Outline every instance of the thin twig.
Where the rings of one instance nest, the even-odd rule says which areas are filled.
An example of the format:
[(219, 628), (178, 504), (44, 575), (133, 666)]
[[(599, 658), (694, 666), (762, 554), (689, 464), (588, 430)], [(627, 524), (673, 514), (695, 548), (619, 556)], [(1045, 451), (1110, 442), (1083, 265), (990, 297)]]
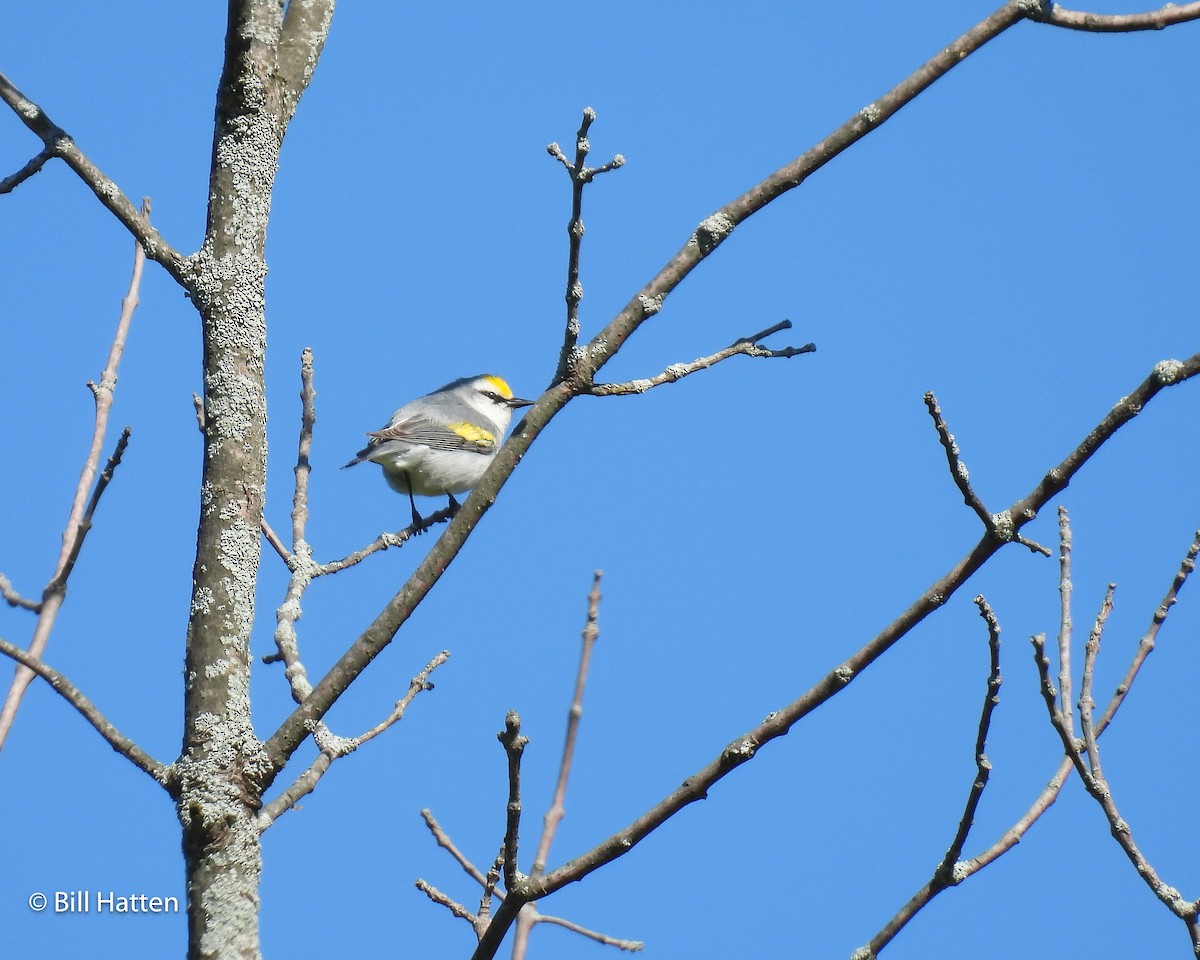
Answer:
[(260, 520), (260, 528), (264, 536), (268, 543), (282, 559), (285, 563), (290, 565), (292, 560), (292, 555), (277, 533), (269, 523), (264, 515)]
[(974, 600), (987, 626), (989, 650), (989, 671), (975, 745), (976, 771), (956, 833), (943, 859), (931, 877), (867, 944), (853, 953), (854, 960), (865, 960), (876, 957), (931, 900), (943, 891), (958, 884), (969, 875), (960, 862), (962, 851), (974, 821), (980, 800), (990, 777), (991, 765), (986, 755), (986, 742), (992, 716), (998, 703), (1001, 684), (999, 655), (1000, 651), (1000, 627), (994, 612), (983, 596), (979, 594)]
[(989, 651), (989, 670), (983, 702), (981, 709), (975, 746), (976, 777), (972, 785), (956, 835), (943, 861), (941, 871), (949, 877), (953, 872), (953, 868), (961, 857), (963, 847), (973, 824), (980, 800), (990, 777), (991, 765), (986, 755), (987, 738), (993, 713), (999, 702), (999, 694), (1002, 683), (1000, 668), (1000, 626), (993, 610), (983, 596), (979, 595), (974, 600), (987, 627)]
[[(1154, 649), (1156, 637), (1171, 608), (1176, 602), (1178, 593), (1195, 567), (1195, 559), (1200, 550), (1200, 531), (1197, 532), (1162, 602), (1156, 609), (1150, 626), (1140, 642), (1131, 664), (1101, 717), (1094, 725), (1095, 737), (1101, 736), (1115, 717), (1147, 657)], [(959, 865), (959, 872), (967, 876), (983, 868), (1015, 846), (1033, 824), (1055, 801), (1072, 767), (1071, 761), (1064, 757), (1055, 773), (1023, 816), (994, 844), (977, 857)]]
[(971, 485), (968, 469), (962, 459), (954, 436), (949, 430), (935, 395), (931, 391), (924, 394), (924, 401), (935, 426), (940, 441), (945, 451), (950, 473), (965, 502), (981, 520), (989, 533), (1002, 541), (1012, 541), (1022, 544), (1034, 552), (1047, 556), (1052, 555), (1047, 548), (1022, 536), (1006, 514), (994, 515), (990, 513)]
[(9, 193), (22, 183), (33, 176), (41, 170), (47, 161), (55, 155), (54, 148), (46, 147), (20, 169), (13, 174), (0, 181), (0, 195)]
[[(664, 298), (730, 235), (735, 226), (806, 180), (809, 176), (895, 114), (901, 108), (977, 50), (1026, 16), (1025, 4), (1012, 0), (940, 51), (933, 58), (881, 98), (873, 102), (793, 162), (781, 168), (705, 220), (664, 267), (589, 344), (569, 381), (552, 383), (518, 424), (449, 526), (403, 584), (315, 686), (313, 693), (284, 720), (264, 744), (269, 766), (263, 781), (269, 783), (329, 709), (397, 634), (452, 563), (518, 463), (554, 417), (590, 384), (596, 372), (615, 356), (634, 331), (661, 307)], [(1200, 370), (1200, 354), (1183, 361), (1166, 360), (1156, 365), (1153, 374), (1113, 408), (1088, 438), (1007, 513), (1006, 520), (1019, 532), (1057, 494), (1109, 437), (1140, 412), (1163, 389), (1189, 379)], [(800, 714), (828, 698), (938, 606), (1000, 548), (989, 536), (880, 635), (801, 700)], [(785, 731), (797, 717), (790, 712), (766, 732), (769, 740)], [(700, 799), (689, 788), (666, 804), (665, 810)], [(477, 954), (482, 958), (497, 947), (490, 929)], [(737, 764), (720, 764), (721, 777)], [(616, 838), (606, 852), (620, 849)]]
[(528, 742), (528, 738), (520, 734), (521, 719), (516, 710), (510, 710), (506, 715), (504, 730), (496, 735), (504, 748), (508, 762), (508, 799), (506, 807), (506, 828), (504, 838), (504, 875), (506, 889), (511, 892), (522, 878), (518, 868), (518, 854), (519, 834), (522, 805), (520, 782), (520, 766), (524, 748)]
[(482, 926), (477, 928), (480, 936), (490, 918), (493, 896), (503, 900), (503, 896), (497, 889), (504, 862), (504, 851), (502, 847), (493, 861), (484, 879), (483, 889), (477, 914)]
[(300, 394), (302, 405), (301, 428), (299, 436), (297, 462), (294, 472), (295, 479), (292, 516), (292, 537), (293, 551), (306, 539), (305, 530), (308, 517), (308, 482), (311, 471), (310, 459), (314, 427), (316, 422), (315, 400), (317, 395), (314, 384), (313, 357), (311, 348), (305, 347), (301, 357), (301, 390)]
[[(951, 875), (937, 874), (917, 891), (870, 943), (854, 953), (855, 960), (870, 960), (922, 909), (936, 896), (950, 885), (958, 885), (1015, 847), (1024, 836), (1056, 800), (1072, 768), (1072, 761), (1064, 756), (1055, 772), (1027, 810), (997, 841), (974, 858), (954, 861)], [(1094, 725), (1094, 737), (1098, 738), (1108, 726), (1128, 691), (1146, 657), (1155, 645), (1153, 639), (1176, 599), (1178, 592), (1195, 566), (1195, 559), (1200, 550), (1200, 530), (1196, 535), (1164, 599), (1155, 612), (1151, 626), (1141, 643), (1125, 679), (1114, 694), (1099, 722)], [(989, 639), (994, 629), (998, 641), (999, 627), (981, 605), (981, 613), (989, 625)], [(960, 825), (960, 832), (968, 821), (965, 815)]]
[(477, 917), (473, 914), (463, 905), (454, 900), (419, 877), (415, 882), (415, 886), (424, 893), (432, 901), (446, 908), (455, 916), (468, 922), (475, 928), (477, 923)]
[(447, 851), (458, 864), (482, 887), (486, 887), (487, 881), (483, 873), (460, 851), (429, 809), (422, 809), (420, 813), (427, 827), (438, 845)]
[(689, 375), (708, 368), (733, 356), (742, 355), (758, 358), (787, 358), (815, 352), (816, 346), (811, 342), (802, 346), (771, 349), (760, 346), (759, 341), (770, 335), (792, 327), (790, 320), (784, 320), (749, 337), (741, 338), (722, 350), (690, 362), (673, 364), (655, 376), (619, 383), (593, 383), (583, 392), (595, 396), (620, 396), (643, 393), (657, 386), (678, 381)]
[(569, 247), (565, 302), (567, 315), (557, 374), (559, 380), (565, 378), (576, 354), (580, 330), (579, 307), (583, 294), (580, 272), (581, 245), (585, 230), (581, 214), (584, 187), (598, 175), (618, 168), (624, 164), (624, 158), (619, 154), (611, 161), (597, 168), (586, 168), (586, 158), (591, 149), (587, 134), (596, 117), (596, 113), (590, 106), (583, 110), (581, 124), (576, 136), (575, 161), (571, 162), (556, 142), (548, 145), (547, 152), (562, 164), (569, 176), (572, 186), (572, 212), (568, 225)]
[(5, 640), (0, 639), (0, 652), (20, 664), (31, 673), (42, 678), (89, 722), (111, 747), (169, 791), (174, 791), (171, 768), (155, 759), (130, 738), (122, 734), (86, 696), (63, 675), (28, 652)]
[(961, 457), (955, 437), (949, 430), (937, 400), (932, 391), (927, 391), (924, 395), (924, 402), (933, 421), (940, 441), (945, 451), (952, 478), (962, 494), (964, 501), (977, 515), (989, 530), (995, 530), (995, 520), (971, 486), (969, 472)]
[(1105, 596), (1085, 646), (1085, 657), (1080, 696), (1078, 707), (1080, 715), (1080, 730), (1087, 748), (1090, 767), (1097, 778), (1102, 779), (1099, 755), (1096, 745), (1096, 736), (1093, 726), (1093, 715), (1095, 704), (1093, 689), (1095, 665), (1099, 653), (1103, 631), (1113, 607), (1114, 583), (1109, 583)]
[[(533, 912), (532, 917), (532, 923), (546, 923), (560, 926), (603, 945), (612, 946), (626, 952), (638, 952), (644, 950), (645, 946), (643, 941), (615, 938), (582, 926), (560, 917)], [(528, 904), (521, 914), (522, 918), (533, 907)]]
[[(129, 428), (125, 429), (113, 455), (100, 478), (96, 478), (107, 429), (120, 364), (133, 315), (138, 305), (141, 279), (146, 256), (141, 245), (135, 243), (132, 273), (127, 293), (123, 299), (116, 329), (99, 383), (87, 382), (95, 400), (92, 436), (76, 488), (55, 569), (44, 591), (38, 610), (38, 618), (28, 648), (31, 657), (41, 660), (65, 596), (67, 580), (77, 560), (97, 505), (128, 442)], [(25, 692), (35, 675), (30, 669), (18, 667), (0, 712), (0, 749), (6, 740)], [(143, 198), (141, 216), (148, 222), (151, 209), (149, 198)], [(8, 95), (7, 81), (0, 74), (0, 99)], [(89, 497), (94, 480), (97, 486)]]
[(1119, 683), (1110, 702), (1097, 726), (1097, 734), (1101, 733), (1121, 706), (1146, 658), (1155, 646), (1158, 632), (1177, 600), (1178, 594), (1196, 567), (1196, 559), (1200, 551), (1200, 530), (1197, 530), (1191, 544), (1162, 601), (1154, 612), (1151, 623), (1139, 643), (1137, 651), (1125, 675)]
[(380, 722), (357, 737), (345, 738), (335, 736), (322, 723), (315, 736), (321, 751), (312, 763), (274, 800), (264, 806), (258, 816), (257, 821), (260, 831), (267, 829), (281, 815), (294, 807), (305, 796), (312, 792), (334, 761), (351, 753), (401, 720), (408, 707), (418, 694), (434, 689), (429, 677), (436, 668), (446, 662), (451, 653), (444, 650), (432, 659), (411, 681), (406, 695), (395, 704), (391, 713)]
[[(374, 553), (401, 546), (419, 532), (410, 527), (394, 532), (382, 532), (367, 546), (355, 551), (340, 559), (321, 564), (315, 572), (316, 577), (337, 573), (344, 569), (356, 565)], [(452, 511), (447, 508), (424, 517), (426, 525), (447, 522), (453, 517)]]
[[(764, 745), (787, 733), (793, 725), (846, 688), (852, 681), (933, 611), (945, 604), (1004, 544), (986, 533), (970, 552), (914, 602), (881, 633), (816, 683), (810, 690), (726, 746), (714, 760), (685, 779), (680, 786), (649, 810), (585, 853), (538, 878), (528, 878), (515, 897), (512, 890), (474, 954), (473, 960), (493, 958), (508, 929), (501, 921), (514, 922), (521, 905), (542, 898), (628, 853), (644, 838), (689, 805), (707, 797), (713, 785), (753, 758)], [(1130, 394), (1122, 398), (1076, 448), (1044, 475), (1032, 491), (1004, 512), (1016, 529), (1033, 520), (1041, 508), (1064, 488), (1104, 442), (1145, 409), (1145, 405), (1164, 388), (1186, 381), (1200, 372), (1200, 353), (1185, 361), (1169, 360), (1156, 364), (1152, 373)]]
[(41, 608), (41, 603), (25, 597), (16, 590), (6, 576), (0, 573), (0, 594), (8, 605), (17, 608), (21, 608), (35, 612), (39, 612)]
[(1071, 700), (1071, 649), (1073, 634), (1072, 603), (1073, 585), (1071, 574), (1072, 533), (1068, 513), (1065, 506), (1060, 505), (1057, 510), (1060, 539), (1059, 555), (1060, 559), (1060, 624), (1058, 633), (1060, 709), (1070, 728), (1074, 730), (1073, 707)]
[(598, 570), (594, 572), (592, 588), (588, 596), (588, 608), (586, 622), (582, 632), (582, 642), (572, 703), (569, 709), (563, 750), (556, 784), (551, 805), (544, 817), (544, 827), (536, 852), (530, 875), (535, 877), (543, 874), (557, 828), (565, 814), (565, 797), (572, 767), (579, 727), (583, 712), (583, 698), (592, 654), (599, 635), (598, 620), (602, 572)]
[(1097, 801), (1109, 823), (1111, 833), (1139, 875), (1158, 899), (1173, 913), (1189, 924), (1189, 933), (1196, 925), (1198, 914), (1198, 903), (1187, 900), (1173, 887), (1164, 882), (1133, 840), (1132, 830), (1117, 808), (1110, 787), (1103, 777), (1091, 769), (1085, 759), (1085, 754), (1098, 753), (1093, 734), (1092, 743), (1082, 748), (1078, 744), (1063, 712), (1056, 708), (1049, 671), (1049, 661), (1045, 654), (1045, 637), (1040, 634), (1032, 638), (1040, 684), (1052, 725), (1062, 741), (1064, 752), (1074, 767), (1089, 794)]
[(98, 169), (77, 146), (69, 134), (53, 122), (38, 105), (29, 100), (4, 75), (0, 73), (0, 97), (32, 132), (41, 139), (47, 151), (63, 160), (93, 192), (103, 205), (115, 215), (134, 237), (147, 257), (159, 263), (185, 288), (190, 288), (191, 278), (187, 259), (168, 244), (160, 233), (150, 223), (149, 212), (144, 202), (141, 212), (108, 176)]
[[(564, 744), (557, 780), (551, 804), (544, 816), (543, 828), (530, 873), (533, 877), (542, 876), (559, 825), (565, 814), (565, 797), (572, 768), (576, 742), (583, 711), (583, 699), (592, 654), (599, 635), (598, 620), (602, 572), (598, 570), (594, 572), (592, 588), (588, 596), (587, 618), (582, 633), (582, 642), (574, 692), (568, 714)], [(523, 960), (526, 954), (531, 931), (540, 916), (531, 904), (519, 913), (514, 932), (511, 960)]]
[(1195, 2), (1181, 5), (1167, 3), (1159, 9), (1142, 13), (1109, 15), (1070, 10), (1049, 2), (1034, 5), (1028, 15), (1031, 20), (1059, 27), (1089, 32), (1128, 32), (1163, 29), (1170, 26), (1200, 18), (1200, 3)]

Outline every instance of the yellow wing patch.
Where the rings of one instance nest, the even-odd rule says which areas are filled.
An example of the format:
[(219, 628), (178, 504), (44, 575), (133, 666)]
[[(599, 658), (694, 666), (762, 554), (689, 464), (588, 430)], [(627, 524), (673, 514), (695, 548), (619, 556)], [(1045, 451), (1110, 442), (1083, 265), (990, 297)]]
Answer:
[[(482, 447), (490, 447), (495, 445), (495, 437), (492, 433), (481, 427), (467, 422), (453, 422), (445, 424), (447, 428), (467, 442)], [(499, 380), (499, 378), (488, 378), (494, 380)], [(503, 384), (502, 379), (498, 382)]]
[(481, 378), (489, 383), (496, 393), (506, 399), (512, 399), (514, 395), (510, 387), (504, 379), (495, 375), (486, 375)]

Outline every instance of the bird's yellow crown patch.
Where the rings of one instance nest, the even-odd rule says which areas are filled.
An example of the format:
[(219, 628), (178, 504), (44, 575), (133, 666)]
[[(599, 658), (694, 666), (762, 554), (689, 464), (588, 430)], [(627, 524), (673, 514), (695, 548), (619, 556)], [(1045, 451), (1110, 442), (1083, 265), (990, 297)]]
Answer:
[(491, 385), (495, 392), (506, 399), (512, 399), (514, 395), (510, 387), (504, 379), (495, 375), (485, 375), (482, 379)]

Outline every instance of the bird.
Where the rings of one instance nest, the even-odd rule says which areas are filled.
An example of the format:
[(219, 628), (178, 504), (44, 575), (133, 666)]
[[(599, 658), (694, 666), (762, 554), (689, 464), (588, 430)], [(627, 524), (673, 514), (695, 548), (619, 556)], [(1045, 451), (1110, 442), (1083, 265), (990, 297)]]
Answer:
[(383, 429), (366, 433), (370, 441), (342, 469), (368, 461), (380, 464), (389, 487), (409, 497), (414, 527), (424, 524), (413, 496), (447, 496), (449, 509), (454, 513), (460, 507), (453, 494), (469, 491), (479, 480), (494, 458), (516, 409), (532, 405), (533, 401), (516, 397), (506, 381), (495, 374), (485, 374), (457, 379), (398, 408)]

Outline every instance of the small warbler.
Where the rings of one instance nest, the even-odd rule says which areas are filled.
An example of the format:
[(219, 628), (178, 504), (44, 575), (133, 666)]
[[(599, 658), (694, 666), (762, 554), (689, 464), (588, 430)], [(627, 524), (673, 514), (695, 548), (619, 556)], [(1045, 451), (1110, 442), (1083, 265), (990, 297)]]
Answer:
[(507, 382), (496, 375), (480, 375), (454, 381), (397, 409), (383, 429), (368, 433), (369, 442), (343, 469), (368, 461), (380, 464), (386, 481), (395, 491), (409, 495), (414, 526), (423, 522), (415, 504), (414, 494), (425, 496), (447, 495), (450, 510), (459, 509), (454, 494), (467, 491), (476, 484), (496, 455), (515, 409), (531, 405), (533, 401), (515, 397)]

